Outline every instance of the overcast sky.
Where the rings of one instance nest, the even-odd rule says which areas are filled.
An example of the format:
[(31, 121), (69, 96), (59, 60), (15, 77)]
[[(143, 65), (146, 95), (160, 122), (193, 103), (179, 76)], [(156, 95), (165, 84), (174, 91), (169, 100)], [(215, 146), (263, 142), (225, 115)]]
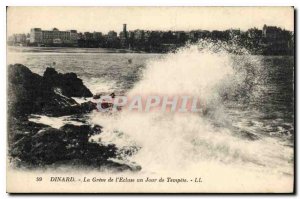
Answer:
[(99, 31), (105, 33), (110, 30), (114, 30), (118, 32), (122, 31), (122, 24), (126, 23), (129, 30), (139, 29), (152, 30), (183, 30), (185, 31), (198, 29), (207, 30), (223, 30), (231, 28), (238, 28), (242, 30), (246, 30), (253, 27), (262, 28), (264, 24), (281, 27), (290, 30), (294, 30), (294, 12), (292, 7), (9, 7), (7, 10), (7, 27), (8, 35), (15, 33), (28, 33), (32, 27), (37, 27), (48, 30), (54, 27), (63, 30), (76, 29), (81, 32), (90, 31)]

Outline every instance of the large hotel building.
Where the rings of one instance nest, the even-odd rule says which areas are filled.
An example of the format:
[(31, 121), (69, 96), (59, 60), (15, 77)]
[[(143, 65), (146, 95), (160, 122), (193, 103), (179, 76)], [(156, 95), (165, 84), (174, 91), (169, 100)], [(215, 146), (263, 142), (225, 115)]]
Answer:
[(32, 28), (30, 32), (30, 43), (41, 44), (46, 44), (44, 45), (51, 44), (68, 44), (73, 45), (77, 44), (78, 34), (76, 30), (65, 31), (61, 31), (56, 28), (54, 28), (51, 30), (43, 30), (40, 28)]

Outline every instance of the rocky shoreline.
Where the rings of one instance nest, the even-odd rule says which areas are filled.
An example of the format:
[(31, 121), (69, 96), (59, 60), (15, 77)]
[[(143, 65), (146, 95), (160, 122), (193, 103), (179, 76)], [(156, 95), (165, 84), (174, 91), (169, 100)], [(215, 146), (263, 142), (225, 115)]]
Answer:
[(64, 165), (68, 166), (73, 165), (77, 166), (98, 168), (105, 167), (112, 170), (119, 171), (129, 170), (130, 171), (136, 171), (142, 169), (139, 167), (134, 167), (124, 164), (117, 163), (110, 160), (110, 158), (116, 158), (118, 155), (117, 147), (113, 144), (105, 145), (100, 142), (90, 142), (89, 137), (102, 133), (102, 127), (98, 125), (83, 124), (83, 125), (66, 124), (57, 129), (47, 125), (35, 123), (27, 119), (32, 114), (36, 114), (54, 117), (76, 115), (77, 118), (81, 118), (86, 114), (96, 109), (96, 104), (90, 101), (79, 104), (71, 97), (92, 97), (93, 95), (89, 89), (85, 86), (80, 78), (74, 73), (69, 73), (63, 74), (59, 73), (53, 68), (47, 68), (42, 76), (32, 72), (25, 66), (20, 64), (8, 65), (8, 99), (7, 103), (8, 113), (8, 139), (9, 153), (11, 161), (16, 167), (42, 167), (54, 165)]

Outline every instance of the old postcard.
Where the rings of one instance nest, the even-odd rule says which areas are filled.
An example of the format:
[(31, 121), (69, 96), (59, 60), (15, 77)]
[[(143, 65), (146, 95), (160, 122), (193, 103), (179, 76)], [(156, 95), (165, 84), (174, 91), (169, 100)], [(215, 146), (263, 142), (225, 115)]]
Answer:
[(11, 193), (294, 193), (294, 115), (294, 69), (294, 7), (7, 7), (7, 191)]

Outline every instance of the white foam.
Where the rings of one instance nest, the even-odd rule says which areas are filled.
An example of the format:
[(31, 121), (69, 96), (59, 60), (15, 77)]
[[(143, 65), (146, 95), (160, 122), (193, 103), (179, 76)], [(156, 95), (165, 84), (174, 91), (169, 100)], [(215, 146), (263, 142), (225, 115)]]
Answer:
[(111, 80), (104, 79), (100, 77), (98, 78), (99, 77), (95, 78), (84, 79), (84, 85), (86, 85), (90, 90), (93, 94), (102, 93), (109, 93), (113, 92), (116, 87), (115, 82)]
[(66, 124), (71, 124), (79, 126), (84, 124), (81, 122), (75, 121), (71, 121), (68, 116), (58, 117), (51, 117), (43, 115), (38, 115), (32, 114), (30, 118), (28, 120), (32, 122), (39, 123), (51, 126), (51, 127), (56, 128), (58, 129)]
[[(205, 165), (215, 165), (216, 169), (220, 163), (227, 165), (232, 175), (236, 169), (250, 169), (259, 176), (274, 175), (280, 175), (284, 173), (293, 174), (293, 167), (290, 162), (293, 156), (293, 149), (284, 146), (275, 139), (265, 138), (256, 141), (252, 141), (234, 136), (230, 128), (223, 127), (217, 128), (203, 116), (191, 113), (183, 114), (155, 112), (140, 113), (124, 110), (120, 114), (112, 116), (94, 112), (91, 116), (93, 123), (104, 124), (103, 133), (99, 136), (103, 142), (116, 144), (120, 148), (128, 146), (137, 146), (141, 148), (137, 154), (131, 157), (122, 157), (129, 161), (133, 161), (142, 166), (143, 170), (148, 172), (185, 171), (196, 168), (205, 168)], [(173, 54), (168, 54), (162, 59), (155, 60), (148, 63), (141, 81), (129, 92), (128, 96), (157, 94), (170, 95), (190, 94), (206, 100), (209, 106), (214, 108), (218, 119), (226, 118), (222, 110), (219, 95), (220, 89), (228, 89), (228, 86), (232, 86), (232, 82), (237, 82), (243, 79), (243, 72), (240, 78), (234, 69), (238, 63), (232, 60), (232, 55), (225, 51), (206, 48), (202, 49), (197, 45), (192, 45)], [(240, 62), (246, 61), (242, 58)]]

